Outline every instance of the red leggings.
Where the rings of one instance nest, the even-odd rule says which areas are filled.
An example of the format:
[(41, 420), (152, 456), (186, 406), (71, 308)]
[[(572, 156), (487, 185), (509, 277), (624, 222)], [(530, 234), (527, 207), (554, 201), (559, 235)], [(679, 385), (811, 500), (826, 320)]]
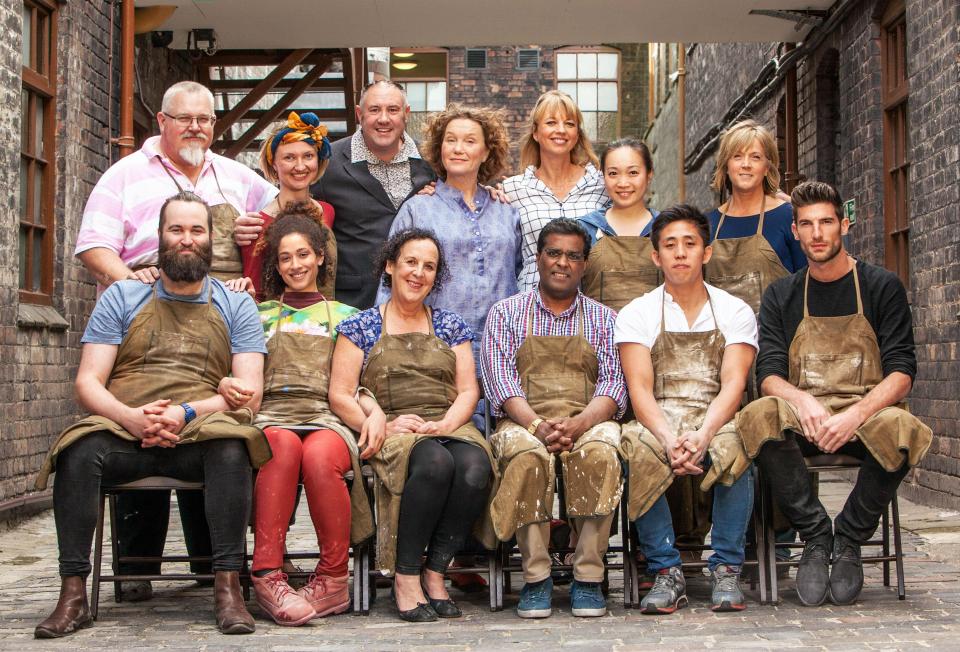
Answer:
[(308, 505), (320, 549), (320, 557), (315, 573), (339, 577), (347, 575), (351, 514), (350, 496), (343, 475), (352, 468), (349, 450), (340, 436), (331, 430), (317, 430), (303, 436), (286, 429), (270, 426), (264, 431), (273, 452), (273, 458), (259, 470), (256, 480), (254, 498), (255, 520), (255, 544), (252, 571), (282, 568), (287, 529), (293, 512), (298, 481), (302, 477)]

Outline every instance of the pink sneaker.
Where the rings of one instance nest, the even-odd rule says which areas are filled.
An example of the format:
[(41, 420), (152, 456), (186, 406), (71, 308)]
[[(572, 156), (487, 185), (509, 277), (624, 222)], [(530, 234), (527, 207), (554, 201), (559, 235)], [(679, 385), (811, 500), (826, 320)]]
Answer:
[(251, 575), (256, 600), (261, 609), (273, 619), (280, 626), (299, 626), (313, 619), (316, 615), (310, 602), (301, 597), (287, 582), (287, 576), (278, 569), (262, 577)]
[(306, 585), (297, 591), (298, 595), (303, 598), (311, 605), (315, 612), (315, 617), (319, 618), (331, 614), (339, 614), (345, 612), (350, 607), (350, 600), (348, 586), (348, 576), (338, 577), (317, 574), (313, 574)]

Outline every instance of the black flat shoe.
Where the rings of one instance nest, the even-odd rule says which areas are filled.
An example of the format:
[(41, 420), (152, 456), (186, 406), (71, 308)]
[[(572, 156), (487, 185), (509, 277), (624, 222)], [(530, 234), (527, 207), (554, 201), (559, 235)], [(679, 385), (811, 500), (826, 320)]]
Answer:
[(401, 619), (407, 622), (434, 622), (438, 620), (438, 616), (428, 603), (418, 603), (417, 607), (407, 610), (401, 610), (396, 602), (396, 596), (395, 589), (391, 589), (391, 595), (397, 608), (398, 613)]
[(441, 618), (458, 618), (462, 616), (462, 611), (455, 603), (452, 599), (436, 599), (432, 598), (427, 595), (430, 605), (435, 613)]

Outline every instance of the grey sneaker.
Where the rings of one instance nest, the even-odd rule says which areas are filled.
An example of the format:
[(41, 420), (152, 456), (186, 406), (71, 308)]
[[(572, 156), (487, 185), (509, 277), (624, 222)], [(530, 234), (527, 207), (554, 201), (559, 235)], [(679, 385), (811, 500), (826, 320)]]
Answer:
[(746, 608), (745, 599), (739, 584), (740, 572), (739, 567), (726, 565), (719, 565), (711, 571), (712, 584), (711, 605), (712, 612), (720, 612), (741, 611)]
[(641, 602), (641, 613), (652, 615), (672, 613), (687, 604), (687, 598), (685, 592), (685, 579), (680, 566), (674, 566), (657, 572), (653, 586)]

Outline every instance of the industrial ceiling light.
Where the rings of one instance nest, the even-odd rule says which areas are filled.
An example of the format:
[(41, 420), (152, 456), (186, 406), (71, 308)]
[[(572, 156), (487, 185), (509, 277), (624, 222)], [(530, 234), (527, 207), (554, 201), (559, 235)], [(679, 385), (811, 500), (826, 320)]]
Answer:
[(419, 65), (413, 61), (401, 61), (392, 63), (392, 67), (404, 71), (408, 71), (414, 69)]
[(396, 58), (410, 58), (414, 56), (414, 52), (395, 52), (391, 55)]

